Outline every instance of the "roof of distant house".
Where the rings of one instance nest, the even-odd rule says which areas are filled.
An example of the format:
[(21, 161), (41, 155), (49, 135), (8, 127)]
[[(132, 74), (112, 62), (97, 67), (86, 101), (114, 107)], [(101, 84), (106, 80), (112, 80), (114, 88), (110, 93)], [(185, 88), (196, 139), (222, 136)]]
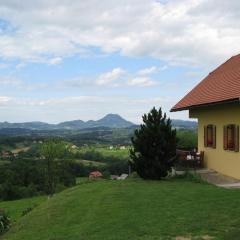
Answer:
[(232, 102), (239, 101), (240, 97), (240, 54), (231, 58), (212, 72), (204, 79), (192, 90), (181, 100), (170, 110), (172, 111), (177, 111), (189, 109), (198, 106), (202, 106), (221, 103)]
[(101, 172), (97, 171), (94, 171), (90, 173), (89, 176), (94, 177), (102, 177), (103, 176)]

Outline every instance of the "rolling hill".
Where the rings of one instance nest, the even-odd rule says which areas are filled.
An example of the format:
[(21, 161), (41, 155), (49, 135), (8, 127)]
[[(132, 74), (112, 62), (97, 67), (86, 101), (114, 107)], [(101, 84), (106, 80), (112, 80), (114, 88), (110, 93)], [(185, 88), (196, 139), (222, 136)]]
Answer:
[[(183, 180), (155, 181), (146, 181), (135, 179), (131, 179), (123, 181), (102, 181), (86, 182), (57, 194), (51, 199), (42, 201), (42, 203), (31, 212), (25, 216), (18, 219), (9, 232), (0, 238), (2, 240), (111, 240), (124, 240), (129, 239), (140, 240), (183, 239), (197, 239), (201, 240), (212, 239), (228, 239), (235, 240), (239, 239), (240, 210), (239, 206), (240, 202), (240, 191), (223, 189), (208, 184), (204, 184), (189, 182)], [(25, 200), (20, 201), (0, 203), (0, 208), (10, 209), (14, 217), (19, 216), (19, 208), (24, 209), (23, 204)], [(26, 209), (28, 206), (29, 202), (26, 202)]]

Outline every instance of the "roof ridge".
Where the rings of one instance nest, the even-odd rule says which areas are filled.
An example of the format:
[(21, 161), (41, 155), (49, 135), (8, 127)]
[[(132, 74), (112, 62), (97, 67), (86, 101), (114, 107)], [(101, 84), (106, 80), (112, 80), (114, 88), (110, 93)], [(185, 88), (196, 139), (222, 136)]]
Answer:
[(240, 54), (236, 54), (238, 55), (233, 56), (207, 75), (204, 79), (200, 82), (181, 100), (170, 110), (172, 111), (176, 111), (180, 110), (187, 109), (194, 106), (210, 104), (214, 102), (221, 102), (228, 101), (231, 99), (240, 99)]
[(225, 65), (231, 61), (231, 60), (235, 58), (240, 57), (240, 54), (236, 54), (238, 55), (235, 55), (228, 59), (217, 67), (212, 71), (208, 74), (210, 74), (214, 73), (218, 71), (220, 69)]

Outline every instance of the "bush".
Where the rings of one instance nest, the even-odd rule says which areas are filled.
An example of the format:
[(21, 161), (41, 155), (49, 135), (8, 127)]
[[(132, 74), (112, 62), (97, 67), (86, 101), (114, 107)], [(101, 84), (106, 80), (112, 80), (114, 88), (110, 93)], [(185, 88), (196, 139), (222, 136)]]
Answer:
[(137, 172), (132, 172), (129, 177), (130, 178), (136, 179), (140, 177), (139, 176)]
[(38, 195), (38, 193), (35, 186), (33, 185), (29, 185), (28, 187), (16, 185), (14, 185), (7, 183), (2, 183), (4, 184), (0, 185), (0, 195), (2, 200), (14, 200), (23, 198), (27, 198), (32, 197)]
[(103, 178), (106, 179), (110, 179), (111, 173), (107, 170), (106, 169), (103, 173)]
[(171, 178), (174, 179), (182, 179), (196, 183), (207, 183), (207, 182), (203, 180), (199, 174), (192, 172), (191, 172), (188, 170), (186, 170), (183, 174), (179, 175), (176, 175)]
[(10, 219), (7, 214), (6, 214), (4, 210), (0, 210), (0, 235), (9, 230), (9, 229), (11, 225)]

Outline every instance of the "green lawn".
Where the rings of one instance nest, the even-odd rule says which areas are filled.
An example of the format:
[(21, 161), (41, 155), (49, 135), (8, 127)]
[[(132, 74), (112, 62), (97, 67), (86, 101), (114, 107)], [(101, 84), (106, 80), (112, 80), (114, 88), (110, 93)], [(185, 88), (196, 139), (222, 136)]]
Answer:
[[(240, 225), (240, 190), (228, 190), (216, 187), (211, 185), (189, 182), (182, 180), (158, 181), (127, 180), (125, 181), (98, 181), (91, 183), (81, 184), (56, 195), (52, 199), (44, 201), (41, 205), (24, 217), (22, 217), (2, 239), (7, 240), (104, 240), (150, 240), (175, 239), (176, 236), (191, 236), (195, 239), (203, 239), (204, 236), (212, 236), (216, 239), (228, 239), (230, 240), (239, 239), (240, 230), (238, 230)], [(16, 202), (12, 202), (14, 206)]]
[(21, 217), (23, 211), (28, 208), (31, 207), (35, 207), (46, 200), (46, 197), (42, 196), (40, 197), (36, 197), (25, 199), (18, 200), (12, 201), (0, 201), (0, 209), (4, 209), (8, 214), (13, 222), (17, 220)]

